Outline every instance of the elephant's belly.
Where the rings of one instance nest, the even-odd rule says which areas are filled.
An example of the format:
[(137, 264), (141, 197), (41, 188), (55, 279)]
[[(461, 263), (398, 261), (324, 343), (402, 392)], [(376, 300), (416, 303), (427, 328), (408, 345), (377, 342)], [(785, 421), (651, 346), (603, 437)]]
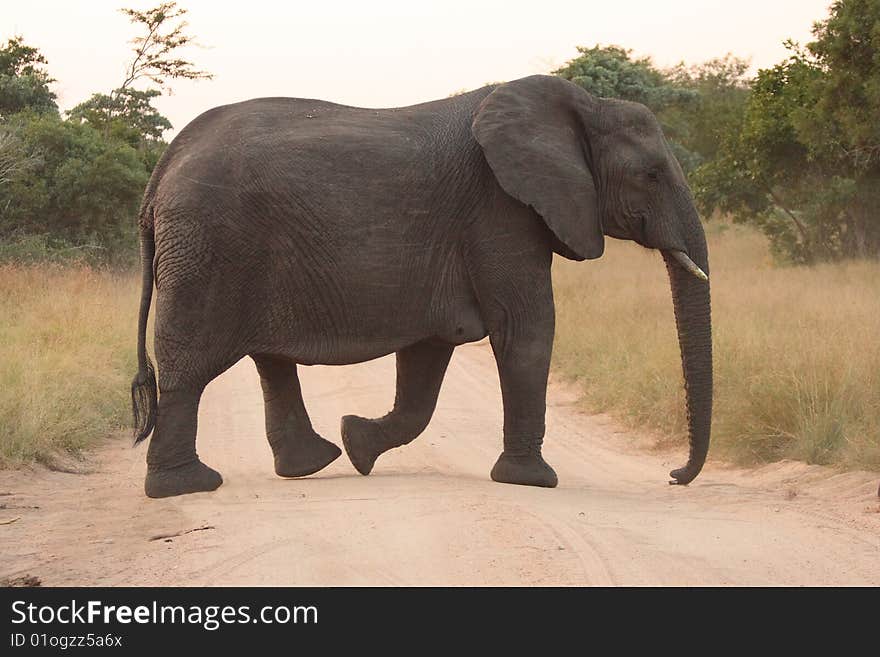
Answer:
[(269, 323), (275, 328), (264, 335), (256, 351), (285, 355), (303, 365), (343, 365), (363, 362), (387, 355), (424, 340), (439, 340), (453, 344), (462, 344), (482, 339), (488, 334), (475, 299), (469, 294), (455, 295), (446, 303), (435, 305), (413, 303), (395, 307), (377, 303), (349, 309), (340, 317), (332, 318), (324, 313), (313, 315), (294, 305), (285, 310), (286, 319)]
[(281, 346), (275, 353), (286, 356), (301, 365), (350, 365), (368, 361), (394, 353), (418, 341), (410, 339), (386, 340), (366, 340), (354, 338), (347, 340), (339, 340), (331, 349), (309, 346), (304, 348), (298, 345), (292, 345), (288, 347)]

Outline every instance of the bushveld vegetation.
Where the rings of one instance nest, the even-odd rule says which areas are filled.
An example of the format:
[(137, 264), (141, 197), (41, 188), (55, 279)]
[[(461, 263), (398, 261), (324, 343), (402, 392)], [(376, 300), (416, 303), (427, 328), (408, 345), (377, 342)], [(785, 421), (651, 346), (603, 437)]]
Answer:
[(150, 175), (167, 144), (162, 135), (173, 126), (151, 103), (163, 92), (156, 88), (138, 89), (133, 85), (146, 81), (162, 87), (171, 79), (199, 79), (212, 77), (177, 55), (176, 50), (194, 41), (181, 18), (187, 11), (167, 1), (148, 11), (121, 10), (143, 34), (132, 39), (133, 53), (120, 86), (107, 93), (96, 93), (67, 112), (59, 111), (45, 57), (19, 37), (11, 38), (0, 50), (0, 245), (0, 257), (56, 260), (74, 255), (76, 259), (118, 266), (130, 265), (136, 260), (137, 240), (134, 217)]
[[(880, 262), (864, 260), (804, 267), (775, 267), (765, 238), (751, 229), (716, 223), (709, 226), (715, 360), (715, 392), (712, 454), (746, 465), (789, 457), (811, 463), (880, 469), (880, 305)], [(554, 264), (554, 286), (557, 309), (557, 331), (554, 349), (554, 370), (577, 382), (588, 410), (608, 412), (632, 426), (651, 428), (668, 441), (686, 443), (686, 424), (681, 366), (666, 272), (660, 255), (632, 244), (609, 240), (605, 256), (594, 263), (574, 263), (557, 258)]]

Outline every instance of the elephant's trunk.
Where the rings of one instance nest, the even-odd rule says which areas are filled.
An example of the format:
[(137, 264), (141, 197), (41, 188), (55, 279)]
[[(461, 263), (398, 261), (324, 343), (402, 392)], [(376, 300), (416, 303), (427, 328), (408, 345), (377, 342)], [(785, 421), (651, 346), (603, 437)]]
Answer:
[[(700, 473), (708, 451), (711, 430), (713, 375), (711, 325), (710, 292), (709, 282), (701, 279), (685, 269), (671, 253), (664, 251), (663, 255), (669, 276), (680, 348), (686, 395), (686, 403), (690, 448), (688, 462), (684, 467), (674, 470), (669, 474), (675, 479), (669, 483), (687, 485)], [(690, 256), (701, 269), (708, 274), (708, 259), (705, 239), (700, 228), (696, 246), (690, 247)]]

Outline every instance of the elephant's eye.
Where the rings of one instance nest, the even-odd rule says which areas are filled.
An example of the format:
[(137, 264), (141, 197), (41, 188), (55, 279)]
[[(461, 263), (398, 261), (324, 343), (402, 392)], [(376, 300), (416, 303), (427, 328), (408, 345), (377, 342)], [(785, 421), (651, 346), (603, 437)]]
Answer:
[(655, 183), (659, 182), (660, 176), (659, 172), (655, 170), (649, 170), (647, 173), (647, 177), (650, 183)]

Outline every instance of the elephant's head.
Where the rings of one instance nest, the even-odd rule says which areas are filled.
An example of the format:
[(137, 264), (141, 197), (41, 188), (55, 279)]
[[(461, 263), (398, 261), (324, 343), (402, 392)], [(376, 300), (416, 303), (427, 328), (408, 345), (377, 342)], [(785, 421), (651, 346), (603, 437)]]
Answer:
[(555, 251), (573, 260), (595, 259), (603, 254), (605, 235), (633, 241), (662, 253), (670, 279), (685, 382), (690, 450), (687, 465), (672, 472), (673, 483), (687, 484), (699, 474), (706, 457), (710, 437), (712, 402), (712, 358), (708, 254), (705, 236), (682, 170), (670, 149), (653, 114), (640, 104), (594, 97), (576, 85), (554, 76), (533, 76), (499, 86), (484, 99), (477, 112), (471, 129), (500, 185), (511, 196), (536, 210), (555, 237)]

